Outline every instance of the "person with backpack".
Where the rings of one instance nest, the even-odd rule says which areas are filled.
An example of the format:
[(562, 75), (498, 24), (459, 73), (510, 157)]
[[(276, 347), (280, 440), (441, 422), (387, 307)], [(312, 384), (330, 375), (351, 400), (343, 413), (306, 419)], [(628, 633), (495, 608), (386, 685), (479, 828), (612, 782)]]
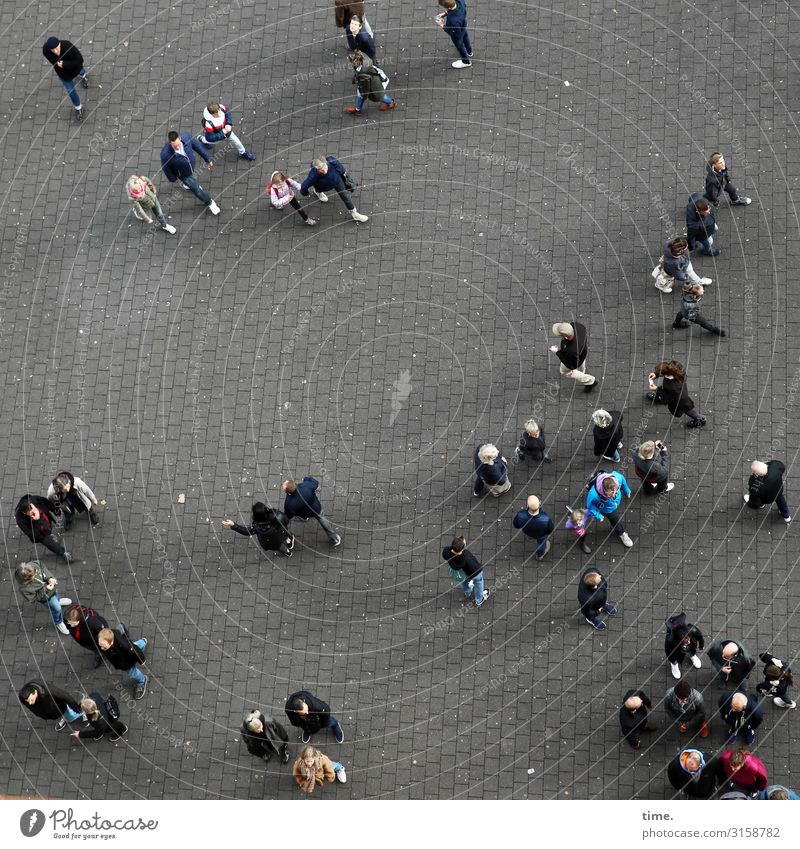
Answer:
[(64, 623), (62, 609), (72, 604), (72, 600), (68, 598), (61, 598), (56, 589), (58, 582), (38, 561), (23, 562), (17, 567), (14, 574), (21, 594), (27, 601), (36, 602), (48, 607), (53, 624), (59, 632), (66, 635), (70, 632)]
[[(646, 398), (656, 404), (664, 404), (674, 417), (679, 418), (685, 414), (690, 420), (686, 426), (690, 428), (704, 427), (707, 419), (696, 411), (694, 402), (689, 395), (686, 385), (686, 371), (681, 363), (674, 360), (660, 362), (648, 376), (650, 391), (646, 393)], [(662, 385), (658, 387), (655, 382), (658, 377), (663, 378)]]
[(632, 494), (630, 488), (623, 474), (615, 471), (610, 473), (600, 470), (587, 484), (586, 510), (591, 517), (599, 522), (607, 518), (624, 546), (633, 547), (633, 541), (624, 529), (623, 523), (618, 511), (623, 495), (630, 499)]
[(789, 664), (768, 652), (763, 652), (758, 657), (765, 666), (763, 672), (765, 680), (756, 686), (756, 690), (764, 696), (771, 696), (774, 704), (779, 708), (790, 709), (796, 709), (797, 703), (788, 697), (788, 688), (794, 684)]
[(624, 417), (621, 411), (607, 411), (603, 409), (598, 409), (592, 413), (591, 418), (593, 425), (594, 455), (613, 462), (620, 462), (619, 450), (623, 445), (622, 441), (624, 434), (622, 423)]
[(107, 735), (112, 742), (118, 740), (127, 733), (128, 728), (120, 719), (120, 712), (119, 705), (115, 697), (110, 695), (104, 699), (99, 693), (94, 692), (83, 698), (80, 705), (88, 721), (90, 727), (80, 731), (71, 732), (71, 736), (77, 739), (98, 741)]
[(222, 521), (222, 525), (231, 529), (236, 533), (246, 536), (256, 536), (260, 548), (265, 552), (277, 551), (285, 557), (291, 557), (295, 541), (294, 536), (288, 531), (288, 520), (285, 514), (267, 506), (261, 502), (255, 502), (252, 507), (252, 519), (250, 525), (245, 526), (228, 519)]
[(145, 650), (148, 643), (147, 639), (131, 640), (124, 625), (117, 631), (107, 628), (100, 631), (97, 638), (99, 647), (105, 660), (109, 662), (114, 668), (124, 672), (127, 678), (134, 683), (134, 699), (139, 700), (146, 694), (148, 679), (138, 667), (146, 662)]
[(443, 548), (442, 557), (448, 565), (450, 576), (459, 581), (466, 600), (470, 599), (474, 593), (475, 606), (480, 606), (489, 598), (489, 590), (484, 589), (483, 566), (467, 548), (467, 541), (465, 536), (456, 536), (450, 546)]
[(322, 203), (328, 202), (329, 198), (326, 192), (332, 189), (336, 191), (345, 205), (354, 221), (362, 223), (368, 221), (368, 217), (358, 212), (350, 196), (350, 192), (356, 189), (356, 185), (346, 168), (339, 160), (329, 155), (325, 157), (316, 157), (312, 162), (312, 167), (300, 188), (300, 194), (307, 197), (312, 190)]
[(690, 284), (683, 285), (683, 294), (679, 309), (672, 325), (673, 329), (684, 329), (690, 327), (692, 323), (696, 324), (708, 331), (723, 338), (727, 336), (726, 332), (708, 320), (700, 311), (700, 305), (704, 292), (704, 287), (700, 284)]
[(697, 652), (702, 651), (705, 645), (703, 634), (696, 625), (687, 623), (686, 612), (669, 617), (666, 621), (665, 653), (673, 678), (681, 679), (681, 667), (686, 658), (697, 669), (701, 668), (702, 664)]
[(242, 737), (249, 753), (268, 763), (274, 754), (279, 754), (282, 763), (287, 765), (290, 759), (288, 744), (289, 738), (286, 729), (278, 722), (256, 709), (252, 709), (246, 716), (241, 729)]
[(360, 117), (363, 113), (363, 106), (366, 100), (379, 103), (379, 108), (383, 111), (389, 111), (395, 109), (398, 102), (385, 93), (385, 87), (388, 83), (388, 79), (378, 67), (374, 65), (371, 59), (360, 51), (356, 51), (348, 55), (348, 61), (354, 70), (353, 83), (357, 87), (357, 91), (354, 106), (346, 107), (345, 111), (349, 114)]
[(97, 641), (100, 632), (110, 627), (108, 621), (101, 615), (89, 607), (78, 604), (73, 604), (64, 612), (64, 621), (70, 635), (79, 645), (95, 653), (95, 669), (102, 664), (103, 656)]
[(309, 217), (296, 198), (296, 193), (302, 188), (298, 182), (286, 176), (284, 172), (276, 170), (272, 172), (267, 188), (267, 192), (271, 205), (276, 209), (282, 209), (289, 204), (308, 226), (317, 226), (317, 220)]

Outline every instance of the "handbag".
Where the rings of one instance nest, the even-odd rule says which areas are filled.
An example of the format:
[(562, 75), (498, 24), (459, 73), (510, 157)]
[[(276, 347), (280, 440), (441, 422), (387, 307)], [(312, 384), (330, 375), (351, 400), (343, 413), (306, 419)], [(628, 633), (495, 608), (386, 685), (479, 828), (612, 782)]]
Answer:
[(651, 274), (655, 281), (655, 287), (660, 291), (667, 293), (671, 292), (674, 281), (674, 279), (666, 274), (663, 269), (663, 256), (659, 258), (659, 262), (654, 268)]
[(460, 583), (463, 583), (467, 578), (466, 574), (461, 570), (454, 568), (453, 566), (448, 564), (448, 573), (451, 579)]
[(119, 704), (114, 696), (110, 694), (104, 701), (103, 706), (110, 720), (115, 721), (120, 719), (120, 713)]
[(347, 172), (343, 172), (342, 179), (345, 189), (350, 192), (354, 191), (357, 187), (357, 183), (352, 176)]

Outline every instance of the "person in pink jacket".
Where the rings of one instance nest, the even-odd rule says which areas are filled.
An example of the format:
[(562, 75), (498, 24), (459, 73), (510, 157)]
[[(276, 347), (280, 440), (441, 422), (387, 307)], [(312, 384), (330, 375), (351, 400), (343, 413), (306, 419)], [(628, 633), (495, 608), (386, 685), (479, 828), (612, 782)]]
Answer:
[(768, 775), (767, 770), (763, 762), (745, 748), (726, 750), (720, 757), (720, 763), (726, 779), (743, 791), (751, 795), (765, 789), (768, 784)]
[(289, 204), (295, 209), (306, 224), (313, 227), (317, 224), (317, 220), (310, 218), (300, 205), (295, 194), (301, 188), (299, 182), (287, 177), (282, 171), (273, 171), (267, 187), (267, 193), (273, 208), (282, 209)]

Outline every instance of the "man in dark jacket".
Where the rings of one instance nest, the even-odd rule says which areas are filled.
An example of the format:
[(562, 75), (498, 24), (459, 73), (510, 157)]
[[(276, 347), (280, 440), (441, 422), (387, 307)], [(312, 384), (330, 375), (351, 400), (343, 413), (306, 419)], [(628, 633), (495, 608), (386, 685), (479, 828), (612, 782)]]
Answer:
[(467, 28), (467, 12), (465, 0), (438, 0), (440, 6), (444, 8), (445, 12), (439, 14), (436, 18), (436, 22), (450, 37), (459, 54), (460, 58), (452, 63), (452, 67), (459, 69), (472, 66), (473, 48)]
[(306, 475), (300, 484), (289, 478), (282, 483), (281, 490), (285, 494), (284, 513), (289, 523), (293, 518), (298, 518), (305, 522), (312, 518), (316, 519), (327, 535), (332, 545), (337, 548), (341, 543), (341, 536), (335, 532), (331, 523), (323, 513), (322, 506), (316, 492), (319, 486), (319, 481), (312, 477)]
[(607, 627), (605, 622), (600, 617), (601, 612), (605, 612), (612, 616), (617, 615), (617, 608), (608, 601), (608, 583), (597, 568), (591, 567), (582, 573), (578, 586), (578, 600), (581, 612), (587, 622), (597, 630), (603, 630)]
[(719, 201), (722, 191), (727, 192), (732, 205), (747, 205), (751, 204), (751, 198), (739, 195), (736, 187), (731, 181), (724, 156), (720, 152), (715, 152), (710, 157), (706, 167), (705, 186), (705, 198), (716, 207), (720, 206)]
[(730, 733), (727, 743), (732, 745), (736, 740), (739, 731), (744, 731), (746, 744), (751, 745), (755, 739), (757, 729), (763, 720), (763, 713), (758, 706), (758, 698), (741, 690), (731, 692), (723, 693), (719, 699), (719, 709), (721, 718), (728, 726)]
[(95, 653), (95, 667), (99, 667), (102, 662), (103, 656), (97, 642), (98, 636), (103, 629), (109, 628), (109, 624), (105, 618), (90, 607), (75, 604), (66, 609), (64, 616), (64, 621), (69, 633), (79, 645)]
[(193, 192), (198, 199), (215, 215), (220, 214), (220, 208), (204, 188), (200, 185), (196, 175), (196, 153), (207, 163), (209, 168), (213, 168), (213, 162), (205, 145), (185, 132), (178, 132), (173, 130), (168, 133), (167, 142), (161, 150), (161, 167), (164, 174), (171, 183), (180, 181), (184, 188)]
[(703, 634), (696, 625), (687, 623), (686, 613), (682, 613), (669, 617), (666, 621), (665, 652), (674, 679), (681, 679), (681, 664), (687, 657), (695, 668), (701, 668), (702, 664), (696, 652), (703, 649), (705, 644)]
[(591, 392), (596, 386), (598, 382), (596, 378), (585, 371), (585, 362), (588, 350), (588, 342), (586, 329), (584, 325), (578, 322), (561, 322), (553, 324), (552, 329), (553, 336), (562, 336), (560, 347), (552, 346), (548, 349), (560, 359), (560, 373), (584, 386), (584, 392)]
[(245, 718), (241, 729), (242, 737), (249, 753), (262, 759), (265, 763), (269, 762), (274, 754), (280, 754), (282, 764), (289, 763), (288, 735), (284, 727), (275, 720), (253, 708)]
[(651, 732), (656, 730), (656, 726), (649, 718), (649, 713), (652, 708), (652, 704), (646, 694), (640, 690), (630, 690), (625, 694), (619, 714), (620, 725), (623, 736), (634, 749), (639, 749), (641, 745), (640, 732), (645, 731)]
[(772, 460), (766, 463), (759, 461), (753, 461), (751, 465), (751, 475), (748, 482), (748, 492), (744, 496), (744, 500), (751, 509), (759, 509), (771, 503), (776, 504), (784, 520), (787, 524), (792, 521), (783, 487), (783, 475), (785, 471), (785, 466), (780, 460)]
[(265, 552), (278, 551), (285, 557), (291, 557), (295, 541), (294, 537), (288, 530), (288, 519), (284, 513), (267, 507), (261, 502), (255, 502), (252, 507), (252, 520), (250, 525), (245, 526), (228, 519), (222, 521), (222, 525), (231, 529), (235, 532), (245, 536), (256, 536), (259, 545)]
[(129, 639), (127, 632), (124, 627), (117, 631), (107, 628), (100, 631), (97, 638), (98, 645), (105, 659), (115, 668), (124, 672), (127, 678), (134, 683), (134, 699), (139, 700), (145, 695), (148, 679), (137, 666), (146, 663), (145, 650), (148, 642), (145, 638), (134, 641)]
[(554, 529), (554, 523), (550, 516), (544, 511), (540, 509), (540, 500), (536, 495), (530, 495), (527, 500), (527, 508), (517, 512), (512, 523), (514, 528), (521, 530), (527, 536), (536, 540), (537, 544), (535, 555), (535, 560), (540, 560), (551, 550), (552, 544), (550, 537)]
[(742, 685), (749, 675), (755, 665), (755, 662), (744, 647), (734, 640), (724, 638), (714, 642), (709, 648), (707, 653), (720, 679), (725, 683), (737, 687)]
[(706, 799), (712, 798), (716, 792), (719, 785), (724, 784), (725, 776), (721, 763), (714, 756), (707, 761), (704, 754), (700, 750), (688, 748), (681, 751), (669, 764), (667, 770), (669, 781), (676, 790), (682, 792), (689, 798)]
[(57, 720), (56, 731), (62, 731), (66, 724), (81, 719), (87, 723), (85, 715), (81, 712), (79, 700), (59, 688), (51, 686), (35, 681), (29, 681), (20, 690), (18, 695), (21, 703), (37, 717), (47, 720)]
[(350, 27), (350, 23), (353, 17), (357, 16), (363, 24), (364, 29), (371, 38), (375, 34), (365, 17), (363, 0), (335, 0), (335, 25), (343, 30), (348, 42), (348, 49), (357, 49), (356, 41), (351, 40)]
[(42, 47), (44, 57), (52, 64), (56, 73), (67, 92), (74, 107), (76, 120), (81, 121), (83, 117), (82, 105), (74, 84), (74, 78), (80, 77), (82, 86), (88, 90), (89, 82), (84, 66), (84, 59), (77, 47), (69, 41), (50, 36)]
[(466, 547), (467, 541), (465, 536), (454, 537), (454, 539), (450, 546), (444, 548), (442, 554), (443, 558), (453, 569), (462, 571), (466, 577), (461, 584), (465, 597), (469, 599), (474, 591), (474, 601), (477, 606), (481, 606), (489, 596), (489, 591), (484, 588), (483, 566), (477, 559)]
[(301, 739), (304, 744), (310, 743), (312, 735), (326, 728), (331, 728), (338, 743), (342, 743), (344, 739), (344, 731), (335, 716), (331, 715), (329, 705), (313, 695), (308, 691), (298, 691), (287, 698), (285, 709), (286, 714), (291, 724), (301, 729)]
[(642, 443), (639, 447), (632, 450), (632, 457), (637, 477), (643, 482), (642, 492), (646, 494), (652, 494), (671, 491), (674, 487), (674, 483), (669, 482), (669, 467), (667, 449), (662, 442), (649, 440)]
[(25, 495), (19, 501), (15, 509), (15, 520), (21, 531), (35, 544), (41, 544), (51, 551), (63, 557), (68, 564), (72, 562), (72, 556), (66, 549), (64, 543), (55, 533), (59, 523), (55, 506), (47, 499), (41, 496)]
[(700, 736), (706, 738), (709, 734), (704, 701), (701, 693), (693, 688), (686, 680), (682, 680), (666, 692), (664, 700), (664, 707), (671, 720), (678, 723), (680, 734), (692, 730), (699, 730)]
[(313, 160), (311, 170), (302, 184), (300, 191), (303, 196), (308, 196), (312, 190), (321, 202), (326, 203), (329, 199), (326, 192), (333, 189), (337, 192), (354, 220), (362, 223), (368, 221), (368, 216), (363, 215), (358, 212), (345, 185), (345, 179), (348, 175), (345, 167), (339, 160), (332, 156), (318, 157)]
[(699, 249), (702, 254), (716, 257), (720, 255), (720, 250), (713, 247), (714, 235), (718, 228), (716, 224), (715, 215), (709, 202), (699, 193), (693, 193), (689, 198), (686, 210), (686, 220), (688, 247), (690, 251)]

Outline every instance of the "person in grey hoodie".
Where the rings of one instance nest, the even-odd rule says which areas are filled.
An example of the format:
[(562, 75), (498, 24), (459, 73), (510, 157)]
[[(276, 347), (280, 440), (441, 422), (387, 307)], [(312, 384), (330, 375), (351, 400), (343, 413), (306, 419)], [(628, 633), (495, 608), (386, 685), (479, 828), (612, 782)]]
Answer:
[(634, 448), (631, 453), (637, 477), (642, 481), (642, 491), (645, 495), (671, 491), (674, 487), (674, 483), (669, 482), (669, 464), (666, 446), (662, 442), (649, 440), (642, 443), (638, 448)]
[(693, 269), (688, 248), (688, 240), (682, 236), (671, 240), (665, 244), (661, 260), (661, 264), (664, 274), (673, 281), (666, 287), (658, 287), (661, 291), (670, 292), (675, 282), (682, 284), (691, 283), (699, 283), (705, 286), (712, 285), (713, 279), (705, 277), (699, 277)]
[(691, 283), (683, 285), (683, 294), (679, 310), (672, 325), (674, 329), (686, 329), (693, 323), (697, 324), (710, 332), (722, 337), (727, 336), (726, 332), (706, 319), (700, 311), (700, 305), (704, 292), (704, 287), (698, 283)]
[(701, 737), (707, 737), (709, 733), (704, 701), (701, 693), (695, 689), (685, 680), (681, 680), (672, 688), (667, 691), (664, 698), (664, 706), (667, 714), (673, 721), (678, 723), (679, 732), (683, 733), (698, 729)]
[(738, 687), (742, 685), (749, 675), (755, 665), (755, 662), (744, 647), (737, 642), (728, 638), (723, 638), (710, 645), (707, 652), (710, 659), (721, 680), (726, 684)]

